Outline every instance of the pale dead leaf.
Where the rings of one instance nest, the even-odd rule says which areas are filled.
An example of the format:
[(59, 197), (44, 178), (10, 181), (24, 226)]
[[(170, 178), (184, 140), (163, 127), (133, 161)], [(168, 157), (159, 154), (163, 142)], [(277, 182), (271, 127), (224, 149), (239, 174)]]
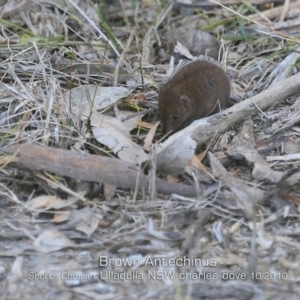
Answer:
[(132, 116), (133, 115), (132, 111), (127, 111), (121, 110), (123, 111), (119, 111), (118, 118), (120, 120), (124, 120), (123, 123), (127, 128), (130, 131), (137, 127), (139, 125), (141, 118), (141, 116), (139, 115), (134, 116), (127, 119), (128, 116)]
[(191, 60), (195, 60), (197, 58), (191, 54), (187, 48), (188, 47), (186, 47), (179, 42), (177, 40), (177, 43), (174, 48), (174, 52), (177, 53), (178, 53), (182, 56), (184, 56), (189, 59)]
[(40, 209), (43, 208), (43, 210), (54, 209), (60, 209), (64, 207), (66, 207), (72, 204), (78, 200), (78, 198), (76, 199), (73, 197), (67, 200), (63, 200), (55, 196), (49, 196), (51, 195), (47, 196), (39, 196), (35, 198), (34, 198), (26, 203), (26, 207), (30, 210)]
[(98, 225), (98, 227), (103, 227), (104, 228), (108, 227), (110, 223), (103, 220), (99, 220)]
[(125, 97), (129, 95), (129, 90), (124, 87), (102, 87), (94, 85), (88, 85), (84, 86), (81, 86), (74, 88), (66, 93), (65, 99), (71, 99), (72, 111), (76, 114), (80, 113), (85, 117), (89, 115), (92, 109), (97, 110), (103, 109), (115, 103), (120, 99)]
[(78, 219), (80, 216), (81, 222), (74, 228), (77, 228), (75, 229), (84, 233), (89, 237), (91, 236), (93, 232), (97, 229), (99, 223), (99, 219), (87, 209), (82, 209), (84, 210), (79, 211), (77, 217)]
[(280, 257), (278, 261), (279, 261), (280, 264), (283, 268), (291, 270), (295, 270), (299, 269), (300, 265), (300, 263), (297, 261), (289, 261), (282, 257)]
[(136, 164), (141, 163), (148, 160), (148, 156), (141, 147), (134, 143), (131, 139), (129, 131), (122, 122), (115, 118), (96, 113), (91, 114), (91, 125), (93, 126), (92, 130), (95, 138), (102, 144), (106, 145), (110, 149), (122, 160)]
[(71, 247), (75, 244), (62, 233), (54, 229), (48, 229), (43, 232), (37, 237), (33, 243), (34, 248), (38, 251), (43, 253), (47, 253), (59, 250), (67, 247)]
[(236, 222), (230, 227), (230, 231), (228, 231), (232, 234), (236, 232), (238, 230), (243, 226), (242, 223), (243, 222)]
[(11, 271), (12, 276), (21, 278), (23, 274), (22, 275), (23, 260), (23, 256), (18, 256), (15, 260), (12, 266)]

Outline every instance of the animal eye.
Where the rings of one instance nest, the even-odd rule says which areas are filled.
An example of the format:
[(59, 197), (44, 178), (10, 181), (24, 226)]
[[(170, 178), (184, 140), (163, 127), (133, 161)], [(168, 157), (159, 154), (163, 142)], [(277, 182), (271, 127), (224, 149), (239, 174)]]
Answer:
[(177, 120), (178, 119), (178, 115), (176, 114), (174, 114), (173, 117), (173, 119)]

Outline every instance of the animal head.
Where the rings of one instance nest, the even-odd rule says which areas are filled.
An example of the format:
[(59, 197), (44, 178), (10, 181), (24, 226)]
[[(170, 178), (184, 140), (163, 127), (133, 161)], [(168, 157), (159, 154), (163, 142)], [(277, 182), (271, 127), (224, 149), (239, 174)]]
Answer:
[(185, 95), (178, 95), (169, 91), (166, 92), (162, 91), (159, 96), (159, 100), (163, 129), (163, 133), (165, 134), (171, 131), (175, 132), (183, 128), (186, 122), (189, 118), (192, 113), (192, 99)]

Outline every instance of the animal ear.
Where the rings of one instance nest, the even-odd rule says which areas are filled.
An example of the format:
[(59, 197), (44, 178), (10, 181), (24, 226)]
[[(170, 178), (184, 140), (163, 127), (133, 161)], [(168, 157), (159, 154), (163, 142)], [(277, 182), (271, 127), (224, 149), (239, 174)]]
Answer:
[(183, 105), (185, 109), (188, 109), (189, 108), (191, 104), (191, 100), (188, 96), (184, 95), (180, 96), (180, 101), (181, 105)]

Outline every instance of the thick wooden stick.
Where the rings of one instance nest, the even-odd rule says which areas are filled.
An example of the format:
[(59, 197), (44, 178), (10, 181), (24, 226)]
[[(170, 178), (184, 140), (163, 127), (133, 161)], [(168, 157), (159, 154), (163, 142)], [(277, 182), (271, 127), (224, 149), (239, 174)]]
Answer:
[(139, 180), (138, 189), (148, 189), (150, 184), (154, 184), (158, 193), (167, 194), (175, 193), (187, 196), (195, 196), (196, 192), (195, 188), (178, 184), (172, 183), (157, 179), (152, 183), (137, 166), (117, 159), (104, 157), (71, 151), (39, 146), (30, 144), (23, 144), (11, 146), (2, 151), (11, 154), (17, 153), (12, 162), (20, 164), (31, 169), (51, 172), (62, 176), (66, 176), (81, 180), (95, 182), (102, 182), (122, 188), (127, 188), (131, 189), (136, 187), (136, 181)]

